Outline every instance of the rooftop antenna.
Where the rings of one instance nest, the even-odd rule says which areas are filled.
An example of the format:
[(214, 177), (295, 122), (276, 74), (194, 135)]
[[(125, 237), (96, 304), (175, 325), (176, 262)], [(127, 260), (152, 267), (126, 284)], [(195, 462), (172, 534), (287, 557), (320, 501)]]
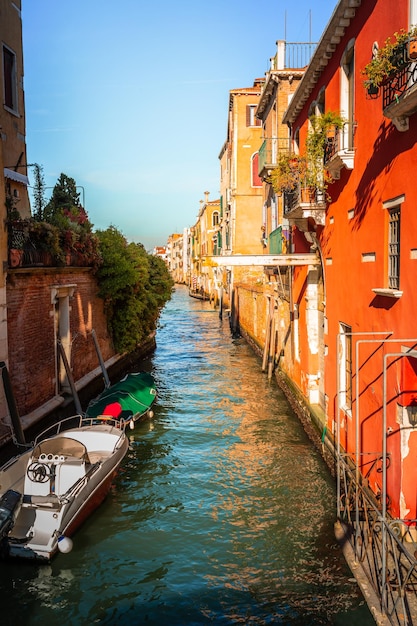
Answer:
[(287, 12), (285, 9), (284, 14), (284, 39), (286, 42), (287, 38)]
[(309, 15), (309, 41), (311, 44), (312, 40), (312, 12), (310, 8)]

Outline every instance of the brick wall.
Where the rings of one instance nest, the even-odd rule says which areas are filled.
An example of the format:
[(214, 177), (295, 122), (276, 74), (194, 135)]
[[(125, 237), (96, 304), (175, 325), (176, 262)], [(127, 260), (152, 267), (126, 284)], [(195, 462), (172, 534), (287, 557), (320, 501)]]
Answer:
[(25, 415), (56, 395), (56, 348), (54, 324), (54, 305), (51, 301), (52, 286), (75, 285), (73, 296), (70, 300), (71, 364), (74, 380), (78, 380), (96, 368), (99, 364), (91, 332), (94, 328), (104, 360), (110, 358), (114, 353), (108, 332), (102, 301), (97, 295), (97, 285), (89, 268), (63, 268), (58, 271), (54, 268), (40, 268), (28, 270), (22, 269), (9, 272), (7, 284), (7, 317), (9, 364), (9, 373), (19, 413)]

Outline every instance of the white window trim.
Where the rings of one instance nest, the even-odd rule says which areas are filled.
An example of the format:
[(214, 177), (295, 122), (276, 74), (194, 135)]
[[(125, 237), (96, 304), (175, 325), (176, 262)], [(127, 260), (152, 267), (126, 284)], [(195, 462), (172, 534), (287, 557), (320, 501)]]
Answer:
[[(339, 349), (340, 351), (338, 356), (339, 366), (339, 373), (340, 389), (338, 390), (339, 394), (339, 404), (340, 408), (348, 417), (352, 418), (352, 407), (347, 405), (347, 396), (345, 386), (347, 372), (346, 369), (346, 340), (349, 335), (351, 341), (352, 334), (351, 331), (346, 331), (351, 326), (340, 322), (339, 325), (339, 342), (340, 340)], [(351, 362), (351, 372), (353, 365)]]

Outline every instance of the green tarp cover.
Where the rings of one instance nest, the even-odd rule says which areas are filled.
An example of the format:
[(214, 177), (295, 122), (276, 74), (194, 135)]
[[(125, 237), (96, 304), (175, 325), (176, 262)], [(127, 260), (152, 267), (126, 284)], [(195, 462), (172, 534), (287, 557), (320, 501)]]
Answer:
[(105, 415), (117, 418), (129, 419), (132, 418), (136, 419), (148, 411), (156, 398), (156, 390), (154, 378), (149, 373), (143, 372), (129, 374), (119, 382), (104, 390), (97, 399), (93, 400), (88, 406), (86, 412), (86, 416), (91, 418), (101, 415)]

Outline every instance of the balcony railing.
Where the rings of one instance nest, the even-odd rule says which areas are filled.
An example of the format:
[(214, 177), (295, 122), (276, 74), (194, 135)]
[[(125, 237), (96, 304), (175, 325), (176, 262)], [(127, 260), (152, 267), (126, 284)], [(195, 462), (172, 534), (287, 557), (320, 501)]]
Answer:
[(405, 66), (401, 68), (384, 83), (382, 92), (383, 104), (383, 110), (384, 116), (392, 120), (398, 130), (403, 131), (408, 130), (408, 118), (417, 111), (417, 62), (408, 62)]
[(258, 173), (261, 178), (265, 178), (270, 175), (270, 170), (277, 166), (278, 158), (280, 153), (284, 152), (288, 153), (290, 150), (290, 137), (277, 138), (265, 138), (259, 150), (259, 156), (258, 165), (259, 171)]
[(297, 42), (293, 43), (282, 40), (277, 40), (277, 53), (271, 60), (271, 70), (290, 69), (300, 69), (304, 68), (309, 64), (318, 44), (314, 42)]
[(306, 186), (299, 184), (294, 190), (288, 191), (284, 191), (283, 195), (284, 201), (284, 215), (290, 220), (297, 220), (297, 226), (301, 231), (309, 230), (309, 220), (312, 219), (316, 225), (324, 225), (325, 221), (326, 197), (326, 193), (322, 189)]
[(335, 127), (332, 135), (327, 138), (325, 149), (324, 160), (325, 167), (334, 178), (339, 178), (342, 167), (349, 169), (353, 169), (355, 152), (354, 143), (354, 133), (355, 125), (347, 121), (342, 128)]
[(56, 229), (46, 222), (36, 222), (29, 220), (8, 221), (8, 268), (13, 269), (21, 267), (29, 268), (42, 267), (61, 267), (66, 266), (89, 267), (98, 266), (101, 260), (97, 246), (98, 242), (93, 234), (87, 234), (83, 241), (79, 241), (71, 248), (65, 247), (65, 231), (58, 235)]

